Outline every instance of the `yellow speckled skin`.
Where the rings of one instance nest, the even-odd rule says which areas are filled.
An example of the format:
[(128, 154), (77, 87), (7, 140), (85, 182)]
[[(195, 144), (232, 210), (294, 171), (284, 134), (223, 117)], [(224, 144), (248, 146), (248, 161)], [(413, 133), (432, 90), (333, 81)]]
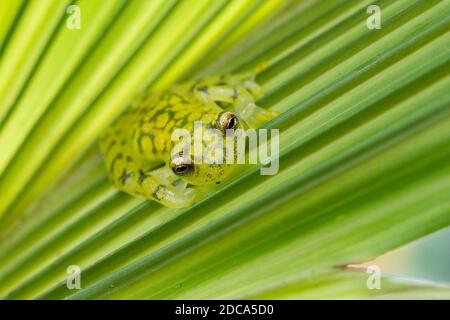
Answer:
[(119, 188), (129, 194), (151, 200), (155, 200), (169, 207), (186, 207), (195, 202), (196, 192), (192, 185), (205, 185), (219, 183), (231, 170), (234, 165), (222, 164), (218, 165), (196, 164), (194, 172), (188, 177), (178, 176), (170, 169), (171, 153), (175, 143), (171, 141), (172, 131), (179, 127), (193, 132), (194, 121), (201, 121), (205, 128), (217, 128), (217, 118), (226, 110), (233, 111), (239, 121), (239, 127), (254, 128), (273, 118), (275, 114), (255, 106), (254, 99), (262, 93), (261, 89), (254, 81), (254, 75), (239, 75), (209, 78), (187, 83), (176, 86), (161, 94), (147, 93), (142, 94), (132, 101), (130, 108), (119, 118), (100, 140), (100, 147), (112, 182)]

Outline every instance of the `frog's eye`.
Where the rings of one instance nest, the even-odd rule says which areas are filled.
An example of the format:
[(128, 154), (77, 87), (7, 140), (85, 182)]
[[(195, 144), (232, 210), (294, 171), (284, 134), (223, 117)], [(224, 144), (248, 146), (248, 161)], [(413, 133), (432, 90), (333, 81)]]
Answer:
[(238, 125), (238, 119), (233, 113), (229, 112), (223, 112), (221, 113), (220, 113), (216, 121), (216, 128), (220, 130), (221, 132), (225, 134), (227, 129), (235, 129)]
[(173, 172), (177, 175), (183, 176), (192, 173), (195, 169), (194, 164), (190, 161), (185, 161), (185, 159), (184, 158), (180, 156), (172, 160), (171, 164), (170, 165)]
[(193, 170), (193, 166), (191, 165), (185, 164), (181, 164), (174, 167), (173, 166), (173, 171), (177, 174), (185, 174)]

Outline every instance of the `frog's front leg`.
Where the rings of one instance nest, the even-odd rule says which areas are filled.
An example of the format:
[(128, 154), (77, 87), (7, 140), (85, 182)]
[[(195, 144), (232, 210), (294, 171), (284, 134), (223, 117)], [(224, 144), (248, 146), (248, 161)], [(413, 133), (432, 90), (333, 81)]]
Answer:
[(168, 207), (177, 208), (189, 207), (196, 201), (196, 193), (194, 189), (187, 187), (187, 183), (181, 180), (173, 174), (171, 170), (166, 165), (165, 167), (158, 169), (145, 172), (141, 170), (138, 177), (137, 181), (140, 191), (145, 198), (155, 200)]
[(109, 154), (108, 160), (110, 178), (117, 187), (127, 193), (132, 195), (150, 200), (154, 200), (168, 207), (177, 208), (187, 207), (193, 204), (197, 195), (192, 188), (187, 188), (187, 183), (180, 183), (179, 179), (175, 176), (167, 166), (159, 169), (145, 171), (141, 163), (133, 157), (133, 153), (128, 153), (123, 150), (114, 154)]
[(205, 102), (224, 102), (230, 105), (238, 117), (244, 121), (250, 128), (256, 128), (260, 127), (277, 116), (276, 112), (266, 110), (257, 106), (254, 101), (256, 96), (250, 92), (261, 92), (262, 90), (254, 81), (246, 80), (246, 82), (240, 85), (233, 83), (229, 85), (208, 85), (204, 83), (199, 83), (194, 89), (194, 94), (201, 100)]

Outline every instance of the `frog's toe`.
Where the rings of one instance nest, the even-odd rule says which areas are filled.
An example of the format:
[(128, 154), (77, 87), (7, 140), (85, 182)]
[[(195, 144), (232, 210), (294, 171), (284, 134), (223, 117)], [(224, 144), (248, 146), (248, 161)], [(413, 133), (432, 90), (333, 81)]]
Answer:
[(279, 113), (275, 111), (266, 110), (262, 108), (255, 106), (254, 106), (247, 115), (246, 114), (243, 120), (244, 120), (250, 128), (258, 128), (262, 126), (266, 123), (277, 117)]
[(166, 197), (159, 202), (166, 206), (172, 208), (185, 208), (190, 206), (194, 204), (196, 200), (197, 196), (196, 190), (192, 188), (187, 188), (179, 189), (175, 188), (175, 190), (167, 193)]

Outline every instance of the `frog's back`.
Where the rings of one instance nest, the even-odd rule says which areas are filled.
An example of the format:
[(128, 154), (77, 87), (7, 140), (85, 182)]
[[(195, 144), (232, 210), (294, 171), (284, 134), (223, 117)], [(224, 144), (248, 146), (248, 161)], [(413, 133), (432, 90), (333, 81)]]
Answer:
[[(198, 195), (194, 187), (221, 182), (231, 171), (232, 165), (225, 164), (221, 165), (205, 163), (195, 160), (194, 165), (189, 158), (177, 153), (181, 141), (172, 141), (172, 133), (177, 129), (186, 129), (190, 139), (198, 137), (193, 131), (196, 121), (201, 121), (200, 130), (216, 129), (220, 131), (219, 137), (225, 137), (225, 130), (243, 127), (256, 128), (273, 118), (275, 114), (256, 106), (254, 99), (262, 94), (263, 90), (254, 80), (254, 74), (240, 75), (220, 76), (196, 80), (172, 88), (161, 94), (144, 93), (135, 98), (126, 112), (117, 119), (100, 141), (100, 145), (111, 181), (120, 189), (129, 194), (143, 198), (155, 200), (169, 207), (179, 208), (188, 206), (196, 201)], [(206, 139), (205, 146), (216, 142)], [(171, 159), (171, 152), (174, 151), (175, 158)], [(177, 149), (172, 148), (177, 144)]]
[(126, 112), (121, 115), (100, 141), (100, 147), (107, 160), (107, 163), (112, 163), (117, 155), (124, 152), (138, 158), (147, 167), (160, 163), (166, 162), (170, 156), (170, 151), (172, 146), (171, 135), (174, 129), (179, 128), (191, 130), (195, 120), (212, 121), (208, 115), (220, 113), (217, 106), (205, 104), (198, 101), (192, 93), (184, 87), (176, 87), (162, 94), (144, 93), (135, 98)]

